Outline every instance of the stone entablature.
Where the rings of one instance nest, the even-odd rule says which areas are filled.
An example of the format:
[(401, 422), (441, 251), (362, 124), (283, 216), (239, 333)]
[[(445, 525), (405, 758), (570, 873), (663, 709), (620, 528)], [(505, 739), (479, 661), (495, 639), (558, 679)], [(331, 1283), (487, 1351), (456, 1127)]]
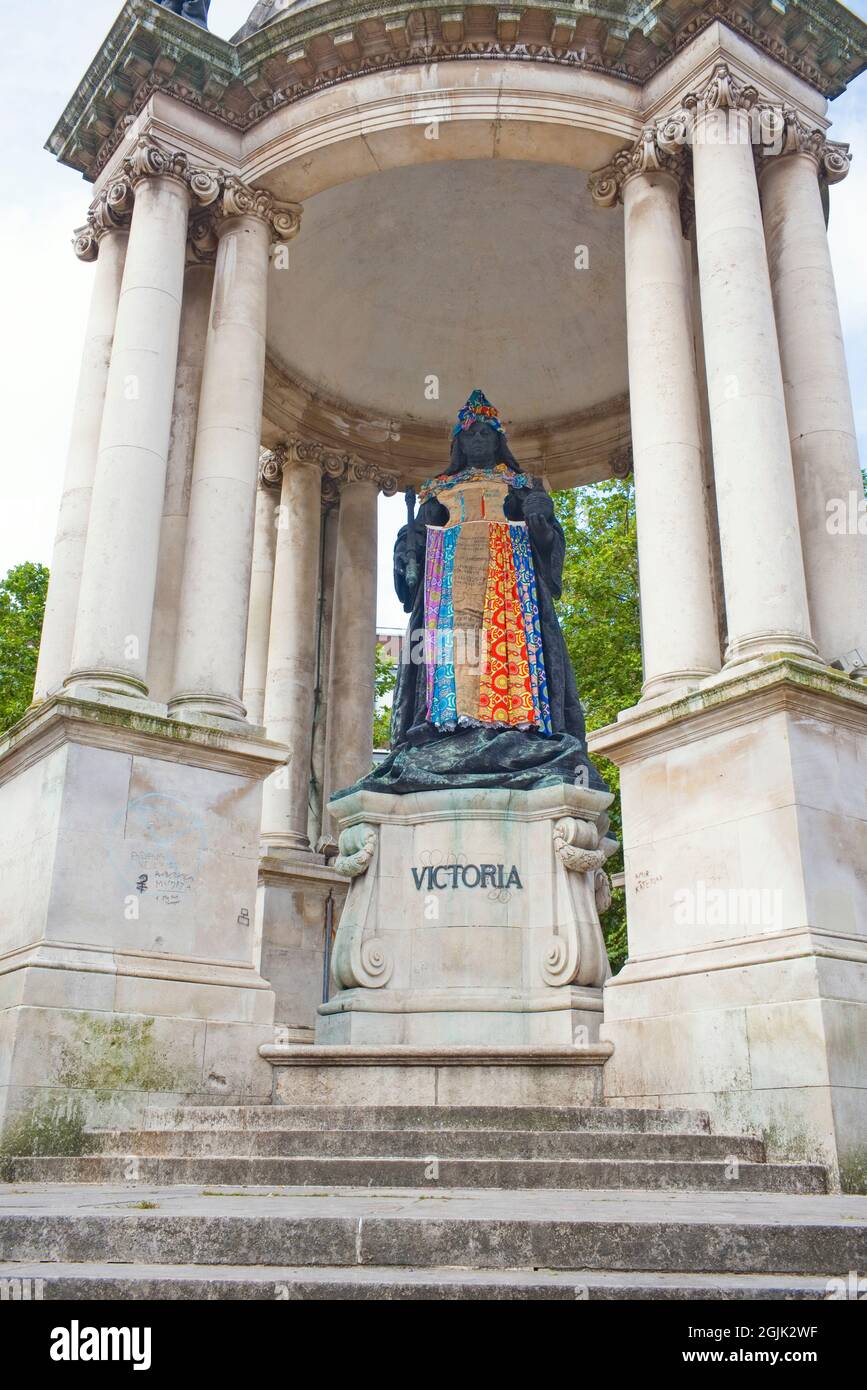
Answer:
[(627, 0), (614, 0), (575, 12), (554, 4), (514, 5), (504, 9), (461, 4), (411, 3), (359, 5), (338, 0), (293, 12), (274, 4), (275, 17), (233, 45), (181, 19), (149, 0), (128, 0), (85, 79), (51, 136), (47, 146), (60, 159), (95, 179), (123, 138), (124, 122), (141, 111), (154, 92), (164, 92), (242, 132), (270, 112), (323, 87), (370, 72), (453, 59), (508, 59), (558, 64), (615, 76), (640, 86), (710, 25), (719, 20), (828, 98), (838, 95), (864, 67), (866, 25), (841, 5), (820, 0), (789, 7), (786, 15), (770, 4), (743, 5), (724, 0), (648, 3), (637, 18)]

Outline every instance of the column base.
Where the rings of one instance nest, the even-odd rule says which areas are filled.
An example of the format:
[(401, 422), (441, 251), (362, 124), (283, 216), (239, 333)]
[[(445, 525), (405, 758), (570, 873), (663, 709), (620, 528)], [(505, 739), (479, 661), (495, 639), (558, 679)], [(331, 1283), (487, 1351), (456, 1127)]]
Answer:
[(826, 668), (782, 658), (753, 671), (741, 669), (684, 699), (590, 735), (591, 750), (612, 758), (621, 768), (629, 942), (628, 964), (605, 988), (605, 1022), (600, 1036), (614, 1044), (614, 1057), (606, 1070), (606, 1095), (617, 1103), (708, 1108), (721, 1131), (763, 1133), (773, 1157), (822, 1161), (850, 1188), (867, 1169), (867, 789), (867, 689)]
[(246, 709), (240, 701), (229, 697), (199, 693), (174, 695), (168, 705), (168, 717), (186, 722), (247, 724)]
[(724, 663), (724, 670), (758, 660), (778, 659), (787, 656), (793, 659), (811, 661), (822, 666), (815, 643), (811, 639), (797, 633), (762, 632), (745, 636), (729, 643), (726, 649)]
[(158, 1096), (161, 1102), (266, 1100), (270, 1081), (256, 1049), (273, 1038), (274, 995), (259, 969), (255, 915), (261, 782), (281, 760), (284, 750), (260, 740), (179, 724), (141, 708), (78, 700), (64, 693), (29, 714), (0, 743), (0, 1104), (21, 1113), (17, 1120), (34, 1131), (63, 1130), (70, 1137), (80, 1122), (129, 1122)]
[(72, 671), (63, 683), (62, 691), (74, 696), (85, 698), (92, 691), (113, 695), (120, 695), (128, 698), (147, 699), (149, 691), (146, 683), (123, 672), (88, 670)]
[(651, 701), (677, 697), (701, 686), (704, 682), (718, 673), (718, 669), (708, 667), (694, 670), (669, 672), (661, 674), (644, 683), (639, 702), (644, 705)]

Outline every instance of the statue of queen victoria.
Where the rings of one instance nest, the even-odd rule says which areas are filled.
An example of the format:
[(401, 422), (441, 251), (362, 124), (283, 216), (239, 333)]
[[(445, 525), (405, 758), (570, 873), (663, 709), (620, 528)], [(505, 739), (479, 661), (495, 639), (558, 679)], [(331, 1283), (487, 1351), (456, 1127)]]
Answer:
[(394, 697), (390, 756), (355, 787), (401, 793), (458, 787), (527, 789), (563, 781), (607, 790), (587, 755), (584, 716), (554, 604), (561, 592), (566, 539), (541, 480), (523, 473), (510, 450), (497, 412), (480, 390), (472, 392), (454, 427), (449, 468), (420, 489), (420, 508), (398, 535), (394, 554), (394, 584), (410, 620)]

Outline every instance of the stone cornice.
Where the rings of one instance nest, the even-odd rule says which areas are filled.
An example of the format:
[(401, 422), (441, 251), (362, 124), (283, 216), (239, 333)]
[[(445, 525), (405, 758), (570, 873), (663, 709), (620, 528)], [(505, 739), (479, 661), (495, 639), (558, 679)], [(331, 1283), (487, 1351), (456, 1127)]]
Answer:
[(49, 140), (48, 148), (61, 160), (93, 178), (105, 167), (123, 136), (123, 122), (141, 110), (154, 92), (163, 91), (238, 131), (246, 131), (275, 108), (360, 74), (453, 59), (482, 60), (494, 58), (561, 64), (618, 77), (642, 85), (712, 23), (722, 22), (829, 98), (839, 94), (867, 64), (867, 26), (834, 0), (804, 0), (783, 15), (767, 4), (756, 19), (736, 0), (683, 0), (676, 5), (650, 0), (637, 10), (632, 0), (609, 0), (577, 10), (547, 0), (500, 9), (422, 0), (383, 4), (373, 0), (331, 0), (278, 16), (234, 45), (184, 21), (151, 0), (128, 0)]
[(591, 752), (607, 757), (620, 766), (776, 713), (790, 713), (863, 733), (867, 730), (867, 685), (825, 668), (783, 656), (763, 667), (740, 674), (735, 671), (726, 679), (716, 679), (671, 703), (644, 710), (639, 703), (616, 723), (591, 733), (588, 741)]
[(248, 735), (243, 724), (239, 724), (237, 733), (170, 719), (162, 715), (86, 700), (62, 692), (31, 708), (0, 740), (0, 784), (69, 743), (125, 752), (229, 772), (264, 780), (285, 758), (285, 747), (257, 736), (250, 725)]
[(129, 228), (137, 189), (148, 178), (173, 178), (184, 184), (190, 193), (191, 211), (188, 239), (188, 259), (194, 263), (207, 263), (214, 260), (221, 227), (232, 218), (252, 216), (267, 222), (273, 242), (286, 243), (300, 231), (302, 209), (299, 204), (278, 201), (269, 191), (251, 186), (222, 169), (207, 169), (194, 166), (186, 153), (165, 146), (148, 136), (140, 136), (134, 141), (130, 154), (124, 158), (120, 175), (101, 191), (89, 209), (87, 226), (75, 232), (74, 249), (80, 259), (88, 261), (96, 259), (99, 242), (108, 231)]

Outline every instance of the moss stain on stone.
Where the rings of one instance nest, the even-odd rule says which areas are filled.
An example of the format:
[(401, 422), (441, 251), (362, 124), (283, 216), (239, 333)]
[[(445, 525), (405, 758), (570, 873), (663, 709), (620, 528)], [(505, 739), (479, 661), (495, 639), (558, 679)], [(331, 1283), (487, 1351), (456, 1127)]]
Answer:
[(9, 1182), (13, 1180), (15, 1158), (52, 1156), (79, 1157), (86, 1151), (84, 1109), (79, 1099), (69, 1097), (38, 1101), (28, 1108), (12, 1114), (5, 1124), (0, 1142), (0, 1181)]
[(107, 1094), (119, 1091), (171, 1092), (193, 1090), (195, 1085), (186, 1083), (177, 1071), (169, 1066), (159, 1052), (154, 1035), (155, 1018), (106, 1017), (90, 1014), (80, 1014), (75, 1016), (73, 1040), (62, 1045), (58, 1084), (76, 1090), (84, 1090), (94, 1093), (96, 1098), (105, 1098)]

